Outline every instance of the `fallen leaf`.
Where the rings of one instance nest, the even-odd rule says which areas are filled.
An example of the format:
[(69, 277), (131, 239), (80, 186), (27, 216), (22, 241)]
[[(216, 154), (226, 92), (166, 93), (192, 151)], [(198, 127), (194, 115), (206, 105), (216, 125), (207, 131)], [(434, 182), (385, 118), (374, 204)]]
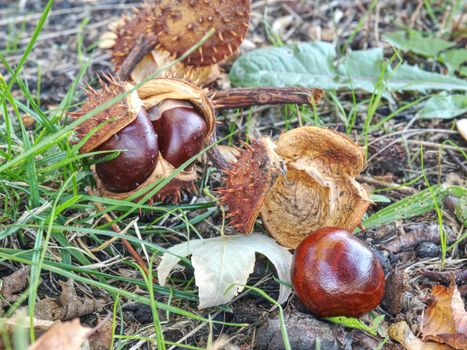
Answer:
[(21, 268), (10, 275), (3, 278), (3, 283), (1, 289), (1, 293), (5, 300), (9, 302), (15, 302), (19, 296), (15, 294), (26, 288), (28, 281), (29, 274), (30, 270), (30, 265), (26, 265)]
[(100, 323), (96, 332), (89, 337), (89, 346), (90, 350), (108, 350), (112, 343), (112, 338), (113, 334), (112, 330), (113, 328), (111, 319), (98, 322)]
[(467, 96), (462, 94), (448, 94), (444, 92), (443, 93), (431, 96), (427, 101), (423, 103), (423, 107), (419, 113), (419, 117), (425, 119), (451, 119), (464, 114), (467, 112)]
[(59, 282), (62, 287), (62, 293), (58, 299), (50, 298), (45, 298), (37, 302), (35, 314), (37, 318), (48, 320), (66, 320), (87, 315), (92, 313), (103, 307), (107, 302), (103, 299), (95, 299), (87, 297), (79, 297), (76, 293), (73, 280), (69, 279), (67, 282), (61, 281)]
[[(157, 269), (159, 281), (163, 287), (166, 283), (167, 277), (176, 264), (184, 257), (191, 255), (196, 284), (199, 288), (199, 309), (227, 303), (240, 292), (242, 291), (247, 282), (249, 275), (253, 272), (255, 260), (255, 253), (263, 254), (273, 263), (277, 271), (279, 279), (290, 284), (290, 271), (292, 256), (287, 250), (268, 237), (260, 234), (253, 234), (249, 236), (240, 235), (219, 237), (208, 239), (199, 239), (179, 244), (169, 249), (163, 256)], [(279, 304), (285, 302), (290, 294), (290, 288), (281, 283), (278, 300)]]
[(58, 322), (36, 341), (35, 343), (28, 347), (28, 350), (79, 350), (88, 337), (93, 331), (93, 329), (81, 326), (79, 318), (68, 322)]
[(415, 336), (410, 329), (408, 325), (405, 321), (402, 321), (397, 323), (390, 326), (388, 332), (389, 336), (400, 343), (404, 346), (406, 350), (453, 350), (450, 346), (440, 344), (435, 342), (429, 341), (425, 342)]
[[(353, 89), (359, 88), (371, 93), (375, 91), (376, 85), (384, 63), (384, 53), (383, 48), (376, 48), (365, 50), (352, 51), (347, 55), (339, 59), (340, 64), (335, 64), (338, 56), (334, 44), (316, 41), (311, 43), (296, 43), (284, 46), (271, 48), (262, 48), (251, 51), (237, 59), (230, 70), (230, 79), (233, 85), (241, 87), (268, 86), (297, 86), (327, 89), (338, 89), (342, 88)], [(385, 86), (391, 91), (461, 90), (467, 90), (467, 82), (459, 78), (423, 70), (418, 67), (402, 63), (394, 71), (390, 66), (386, 69), (388, 80), (385, 81)], [(388, 93), (385, 97), (390, 98)]]
[(464, 303), (453, 279), (449, 287), (445, 287), (441, 285), (437, 285), (432, 288), (432, 294), (435, 300), (426, 310), (424, 314), (421, 327), (421, 331), (423, 336), (423, 340), (434, 340), (440, 343), (445, 343), (457, 349), (467, 349), (467, 314), (465, 310)]
[(422, 32), (414, 30), (407, 31), (398, 31), (385, 34), (383, 38), (394, 46), (405, 51), (410, 51), (428, 57), (434, 57), (438, 56), (440, 52), (453, 46), (457, 43), (443, 40), (433, 36), (426, 35)]

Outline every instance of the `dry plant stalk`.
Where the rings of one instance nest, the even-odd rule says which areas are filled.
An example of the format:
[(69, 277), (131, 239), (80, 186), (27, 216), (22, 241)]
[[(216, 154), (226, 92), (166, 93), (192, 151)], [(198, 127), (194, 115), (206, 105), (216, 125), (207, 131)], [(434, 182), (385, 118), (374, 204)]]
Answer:
[(267, 231), (281, 244), (293, 249), (310, 233), (322, 227), (340, 227), (352, 232), (359, 223), (371, 201), (365, 188), (354, 179), (364, 168), (364, 156), (363, 149), (344, 135), (331, 130), (314, 127), (301, 127), (286, 132), (274, 143), (267, 138), (258, 139), (240, 153), (238, 160), (227, 173), (225, 188), (220, 191), (224, 194), (221, 202), (228, 207), (234, 227), (245, 233), (251, 233), (255, 221), (259, 214)]

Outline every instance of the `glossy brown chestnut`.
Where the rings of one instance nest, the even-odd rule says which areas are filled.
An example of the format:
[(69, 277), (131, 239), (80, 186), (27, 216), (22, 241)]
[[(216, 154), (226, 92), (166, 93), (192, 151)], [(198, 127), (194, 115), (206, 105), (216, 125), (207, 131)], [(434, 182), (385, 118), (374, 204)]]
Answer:
[(300, 243), (295, 252), (291, 273), (292, 283), (296, 294), (305, 306), (312, 312), (321, 317), (339, 316), (360, 317), (373, 309), (381, 302), (384, 292), (384, 272), (380, 262), (369, 247), (349, 232), (343, 229), (332, 227), (326, 227), (312, 233)]
[(96, 171), (98, 176), (110, 191), (117, 192), (127, 192), (135, 189), (150, 176), (156, 167), (159, 149), (158, 144), (158, 139), (152, 124), (144, 110), (141, 110), (135, 120), (96, 149), (96, 151), (109, 150), (122, 150), (118, 157), (106, 162), (96, 164)]
[(206, 123), (200, 114), (194, 108), (188, 107), (175, 107), (165, 110), (161, 115), (161, 117), (153, 122), (154, 127), (158, 135), (159, 141), (159, 147), (163, 158), (175, 167), (178, 167), (186, 161), (198, 153), (203, 149), (203, 144), (207, 131), (207, 127)]

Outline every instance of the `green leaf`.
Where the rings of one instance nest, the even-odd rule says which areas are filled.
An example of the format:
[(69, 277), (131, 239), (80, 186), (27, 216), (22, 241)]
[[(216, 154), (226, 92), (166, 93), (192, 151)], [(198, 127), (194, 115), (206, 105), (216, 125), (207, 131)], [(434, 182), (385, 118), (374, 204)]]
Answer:
[(338, 69), (340, 74), (346, 78), (345, 80), (346, 86), (371, 92), (375, 91), (375, 85), (383, 68), (383, 48), (375, 48), (375, 49), (356, 51), (351, 51), (343, 60)]
[(391, 203), (391, 199), (383, 195), (373, 194), (369, 196), (371, 197), (370, 198), (373, 202), (378, 203)]
[(463, 114), (467, 112), (467, 96), (459, 94), (454, 95), (450, 95), (444, 93), (432, 96), (424, 105), (424, 107), (420, 110), (419, 115), (421, 118), (428, 119), (440, 118), (441, 119), (450, 119), (458, 116)]
[[(321, 42), (313, 43), (299, 43), (288, 46), (273, 48), (265, 48), (252, 51), (241, 57), (234, 63), (230, 73), (230, 79), (234, 85), (247, 87), (256, 86), (295, 86), (321, 88), (325, 89), (358, 88), (372, 93), (375, 89), (375, 85), (382, 70), (384, 60), (382, 48), (350, 52), (335, 68), (336, 52), (332, 44)], [(425, 71), (415, 66), (401, 64), (395, 72), (388, 68), (387, 76), (391, 79), (385, 83), (388, 90), (467, 90), (467, 82), (455, 77)]]
[(409, 31), (398, 31), (385, 34), (384, 39), (388, 41), (392, 45), (400, 50), (413, 52), (420, 55), (428, 57), (437, 57), (440, 52), (454, 46), (456, 42), (451, 42), (430, 36), (423, 35), (423, 33), (415, 30), (411, 30)]
[[(344, 326), (350, 328), (363, 330), (375, 336), (377, 335), (376, 329), (382, 320), (377, 322), (376, 327), (371, 327), (360, 320), (356, 318), (342, 316), (339, 316), (335, 317), (326, 317), (326, 320), (330, 321), (330, 322)], [(384, 316), (383, 314), (383, 318), (384, 320)]]
[(443, 62), (451, 73), (455, 73), (454, 72), (459, 70), (464, 63), (467, 62), (467, 49), (453, 49), (448, 51), (441, 54), (441, 57)]
[(336, 52), (333, 45), (325, 42), (314, 42), (314, 43), (286, 46), (275, 48), (265, 48), (252, 51), (236, 61), (231, 71), (230, 78), (233, 84), (244, 86), (290, 86), (319, 87), (327, 89), (336, 89), (344, 86), (337, 81), (337, 72), (334, 66), (334, 62), (336, 58)]
[(426, 71), (421, 69), (417, 66), (414, 66), (403, 64), (397, 69), (388, 85), (391, 90), (407, 91), (408, 90), (415, 91), (438, 90), (467, 90), (467, 81), (455, 77)]

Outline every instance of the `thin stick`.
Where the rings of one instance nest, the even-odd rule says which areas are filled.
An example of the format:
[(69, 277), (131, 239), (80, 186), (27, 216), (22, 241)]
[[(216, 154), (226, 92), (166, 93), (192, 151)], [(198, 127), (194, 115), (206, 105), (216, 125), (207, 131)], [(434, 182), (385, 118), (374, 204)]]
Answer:
[[(142, 258), (139, 254), (131, 245), (126, 239), (120, 238), (123, 244), (127, 249), (137, 263), (148, 276), (148, 270), (147, 266)], [(112, 228), (117, 234), (121, 234), (122, 231), (120, 229), (113, 221), (111, 217), (105, 212), (105, 208), (101, 203), (97, 202), (93, 202), (96, 207), (97, 207), (98, 211), (102, 213), (103, 218), (109, 223), (111, 223)], [(87, 191), (90, 196), (94, 196), (97, 194), (88, 186)]]

